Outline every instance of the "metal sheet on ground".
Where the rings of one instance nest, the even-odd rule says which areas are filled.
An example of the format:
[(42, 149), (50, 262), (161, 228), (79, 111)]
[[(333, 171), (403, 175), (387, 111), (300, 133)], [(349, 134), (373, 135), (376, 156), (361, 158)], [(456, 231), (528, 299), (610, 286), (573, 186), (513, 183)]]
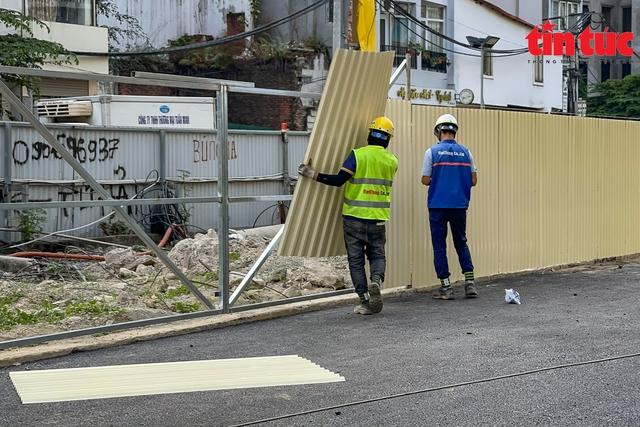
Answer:
[[(332, 62), (318, 112), (317, 118), (305, 156), (305, 162), (312, 161), (312, 166), (321, 172), (336, 174), (352, 149), (366, 144), (368, 125), (374, 117), (384, 115), (394, 52), (381, 53), (339, 50)], [(298, 183), (279, 250), (279, 255), (317, 257), (342, 255), (346, 253), (342, 236), (341, 203), (344, 189), (326, 186), (303, 177)]]
[(343, 377), (296, 355), (278, 356), (143, 364), (80, 368), (11, 372), (10, 376), (23, 404), (70, 401), (149, 395), (262, 387), (324, 383), (346, 381)]

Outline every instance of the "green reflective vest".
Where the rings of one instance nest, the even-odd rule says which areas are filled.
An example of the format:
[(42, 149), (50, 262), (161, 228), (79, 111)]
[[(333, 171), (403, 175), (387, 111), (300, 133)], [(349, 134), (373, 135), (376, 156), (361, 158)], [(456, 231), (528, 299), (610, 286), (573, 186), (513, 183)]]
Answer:
[(347, 183), (344, 194), (343, 215), (364, 219), (379, 220), (390, 220), (391, 192), (393, 179), (397, 169), (398, 160), (394, 155), (381, 146), (370, 145), (355, 150), (356, 164), (356, 172)]

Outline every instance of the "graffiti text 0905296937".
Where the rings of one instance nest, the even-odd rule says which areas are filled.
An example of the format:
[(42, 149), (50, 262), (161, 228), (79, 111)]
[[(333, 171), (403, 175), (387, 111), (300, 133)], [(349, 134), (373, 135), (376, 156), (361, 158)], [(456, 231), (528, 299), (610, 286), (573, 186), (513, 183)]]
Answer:
[[(81, 137), (78, 138), (61, 133), (56, 136), (57, 140), (66, 147), (76, 160), (82, 163), (99, 161), (100, 162), (110, 159), (113, 159), (114, 153), (118, 150), (120, 141), (118, 138), (99, 138), (86, 140)], [(62, 159), (62, 156), (46, 142), (36, 141), (30, 144), (22, 140), (16, 140), (13, 144), (12, 156), (15, 164), (20, 165), (26, 164), (30, 161), (38, 161), (44, 159)]]

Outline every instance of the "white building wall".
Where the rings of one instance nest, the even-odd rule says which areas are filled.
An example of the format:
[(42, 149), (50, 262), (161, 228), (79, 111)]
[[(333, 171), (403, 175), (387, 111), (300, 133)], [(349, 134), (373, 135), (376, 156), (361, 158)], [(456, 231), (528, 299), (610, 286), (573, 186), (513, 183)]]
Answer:
[[(562, 70), (561, 57), (549, 57), (552, 63), (544, 65), (544, 84), (533, 84), (534, 71), (533, 58), (530, 54), (526, 54), (493, 59), (493, 77), (484, 77), (484, 94), (485, 104), (500, 106), (511, 105), (544, 109), (548, 111), (553, 107), (562, 108)], [(525, 36), (530, 30), (525, 26), (498, 14), (483, 6), (475, 4), (472, 0), (456, 0), (456, 22), (454, 32), (456, 40), (466, 41), (466, 36), (485, 37), (486, 33), (475, 30), (468, 27), (481, 28), (502, 39), (495, 45), (495, 49), (515, 49), (527, 47)], [(454, 60), (456, 65), (454, 78), (457, 92), (467, 87), (475, 93), (474, 103), (480, 103), (480, 58), (456, 54)], [(458, 47), (455, 49), (471, 53), (471, 51)]]
[[(108, 52), (108, 29), (100, 27), (70, 24), (46, 21), (49, 30), (32, 23), (33, 38), (60, 43), (68, 50), (79, 52)], [(49, 70), (74, 71), (85, 71), (106, 74), (110, 71), (108, 57), (78, 56), (78, 64), (62, 65), (44, 64), (42, 69)], [(0, 0), (0, 7), (25, 12), (24, 0)], [(98, 85), (94, 82), (89, 82), (89, 94), (98, 93)], [(7, 34), (9, 30), (4, 26), (0, 26), (0, 34)]]
[[(54, 22), (47, 22), (48, 30), (35, 25), (33, 27), (34, 38), (60, 43), (68, 50), (78, 52), (108, 52), (108, 32), (107, 28), (69, 24)], [(58, 66), (50, 64), (45, 65), (44, 68), (49, 70), (78, 71), (85, 71), (108, 74), (109, 70), (108, 57), (78, 56), (79, 63), (75, 65)]]
[[(226, 17), (228, 13), (245, 13), (247, 28), (252, 28), (250, 0), (115, 0), (114, 2), (120, 12), (137, 18), (151, 45), (157, 48), (167, 45), (168, 40), (176, 39), (185, 34), (207, 34), (216, 37), (223, 36), (226, 31)], [(141, 38), (122, 42), (120, 48), (145, 44), (146, 40)], [(98, 20), (99, 25), (117, 25), (113, 18), (108, 19), (99, 15)]]

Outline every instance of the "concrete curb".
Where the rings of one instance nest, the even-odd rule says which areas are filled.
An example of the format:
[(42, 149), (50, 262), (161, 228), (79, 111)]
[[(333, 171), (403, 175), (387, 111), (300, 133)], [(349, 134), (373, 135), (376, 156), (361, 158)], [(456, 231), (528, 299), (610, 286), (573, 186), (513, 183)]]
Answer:
[[(17, 366), (23, 363), (64, 356), (76, 352), (96, 350), (156, 339), (181, 335), (266, 320), (297, 315), (303, 313), (339, 307), (354, 304), (357, 299), (356, 294), (339, 296), (241, 312), (175, 322), (168, 324), (143, 327), (96, 336), (85, 336), (53, 341), (32, 346), (8, 349), (0, 351), (0, 367)], [(437, 285), (417, 288), (409, 288), (403, 287), (382, 290), (383, 297), (390, 298), (427, 292), (437, 287)]]
[[(76, 352), (96, 350), (166, 337), (175, 336), (284, 317), (354, 304), (357, 299), (356, 294), (351, 294), (289, 304), (285, 305), (182, 321), (161, 325), (143, 327), (96, 336), (86, 336), (54, 341), (31, 346), (8, 349), (0, 351), (0, 367), (16, 366), (23, 363), (63, 356)], [(574, 267), (637, 259), (640, 254), (632, 254), (621, 256), (598, 259), (585, 262), (571, 263), (511, 273), (504, 273), (476, 278), (476, 283), (482, 284), (503, 278), (513, 278), (534, 273), (544, 274)], [(400, 287), (381, 290), (385, 299), (421, 293), (426, 293), (438, 288), (438, 284), (414, 288)], [(463, 285), (462, 281), (452, 284), (456, 286)]]

